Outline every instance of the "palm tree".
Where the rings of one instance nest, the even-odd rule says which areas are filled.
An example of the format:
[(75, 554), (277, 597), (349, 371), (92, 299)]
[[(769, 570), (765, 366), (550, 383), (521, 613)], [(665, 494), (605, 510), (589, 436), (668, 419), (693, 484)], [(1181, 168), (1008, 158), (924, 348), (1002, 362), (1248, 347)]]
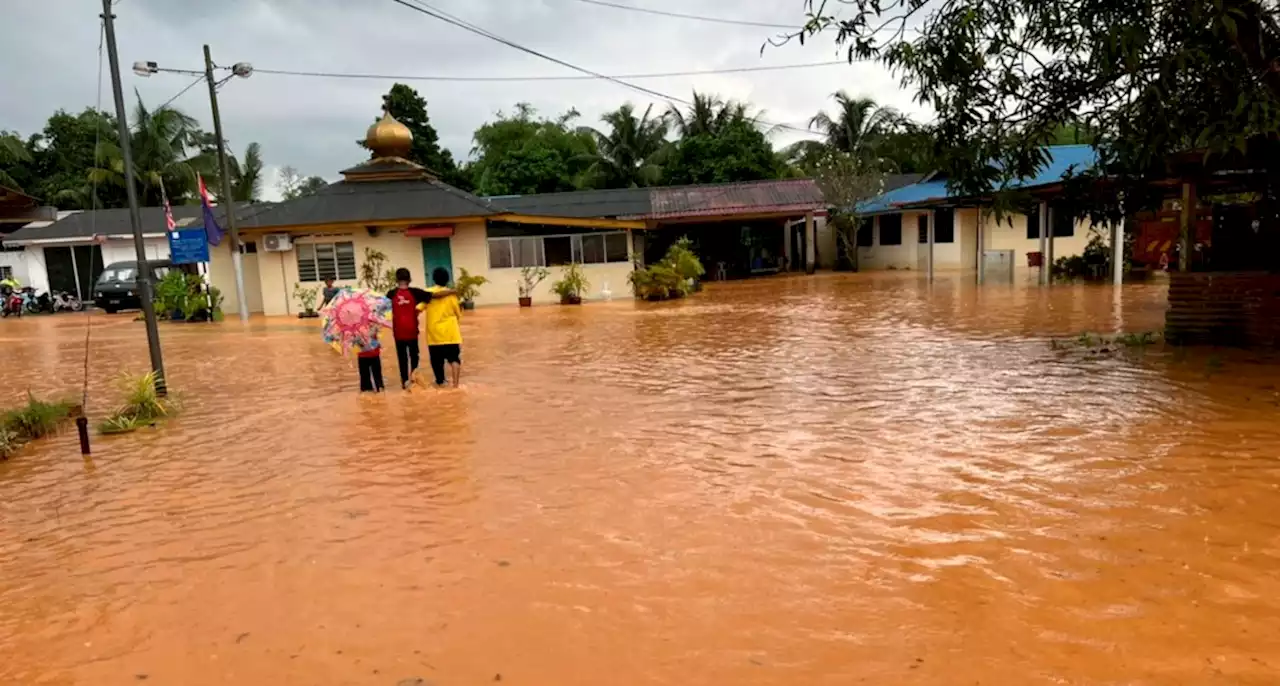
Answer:
[(261, 155), (261, 148), (258, 142), (252, 142), (247, 146), (242, 163), (230, 154), (227, 160), (230, 174), (232, 199), (238, 202), (256, 202), (260, 200), (263, 166)]
[[(142, 205), (160, 205), (162, 185), (171, 202), (176, 204), (195, 196), (197, 172), (211, 177), (215, 169), (214, 159), (206, 144), (208, 136), (199, 129), (195, 119), (168, 105), (149, 111), (135, 91), (137, 98), (130, 135), (135, 175)], [(118, 140), (103, 140), (96, 155), (100, 165), (89, 171), (89, 181), (93, 183), (124, 186), (123, 161)]]
[[(31, 161), (31, 157), (23, 141), (15, 135), (0, 131), (0, 166), (9, 166)], [(19, 191), (23, 190), (12, 177), (2, 169), (0, 169), (0, 184)]]
[(840, 108), (834, 119), (825, 111), (821, 111), (810, 120), (809, 127), (820, 129), (825, 135), (827, 145), (844, 152), (859, 153), (874, 145), (902, 121), (903, 116), (894, 108), (878, 106), (872, 98), (853, 98), (842, 90), (832, 96)]
[(667, 113), (680, 137), (685, 137), (703, 134), (714, 134), (723, 130), (731, 123), (743, 121), (750, 121), (754, 123), (754, 117), (748, 115), (748, 108), (746, 104), (734, 101), (725, 101), (716, 96), (699, 94), (695, 91), (687, 113), (672, 106)]
[(667, 147), (666, 135), (668, 127), (664, 116), (652, 117), (652, 105), (648, 106), (641, 117), (636, 117), (633, 105), (629, 103), (601, 117), (610, 127), (608, 134), (588, 127), (580, 129), (595, 140), (596, 151), (583, 156), (590, 165), (584, 174), (592, 187), (609, 188), (643, 187), (657, 184), (661, 173), (660, 160)]

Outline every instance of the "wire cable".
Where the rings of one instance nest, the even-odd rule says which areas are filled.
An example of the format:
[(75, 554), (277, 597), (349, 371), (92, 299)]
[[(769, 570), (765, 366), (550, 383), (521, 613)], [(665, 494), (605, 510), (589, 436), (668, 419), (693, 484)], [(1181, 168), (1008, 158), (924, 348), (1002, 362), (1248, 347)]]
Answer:
[[(391, 0), (395, 3), (515, 49), (596, 78), (606, 80), (629, 89), (654, 97), (672, 104), (679, 103), (687, 106), (692, 105), (689, 101), (638, 85), (576, 65), (506, 39), (483, 28), (435, 8), (421, 0)], [(775, 129), (785, 129), (810, 135), (821, 135), (816, 131), (787, 124), (774, 124), (756, 117), (755, 121)]]
[[(402, 81), (479, 82), (570, 81), (585, 81), (596, 80), (601, 77), (586, 75), (546, 76), (490, 76), (396, 75), (390, 74), (307, 71), (275, 69), (264, 69), (255, 67), (253, 73), (286, 76), (326, 78), (391, 80)], [(830, 61), (795, 64), (743, 67), (675, 72), (625, 74), (611, 75), (617, 79), (647, 79), (741, 73), (765, 72), (847, 65), (847, 60)]]
[(163, 109), (172, 103), (187, 92), (197, 84), (205, 80), (205, 76), (202, 72), (197, 78), (181, 90), (158, 107), (155, 110)]
[[(95, 139), (94, 154), (95, 164), (101, 166), (101, 138), (103, 123), (102, 116), (102, 92), (105, 31), (105, 19), (103, 19), (100, 28), (98, 52), (98, 73), (95, 111), (100, 118), (95, 127)], [(81, 305), (85, 314), (85, 327), (81, 414), (87, 417), (92, 321), (92, 310), (85, 306), (82, 298)], [(97, 175), (95, 174), (90, 184), (90, 205), (91, 237), (89, 270), (92, 274), (94, 248), (97, 244), (96, 237), (96, 224), (98, 204), (97, 187)]]
[(576, 0), (583, 3), (635, 12), (714, 23), (764, 28), (782, 29), (794, 31), (801, 29), (803, 25), (749, 21), (696, 15), (618, 4), (601, 0)]

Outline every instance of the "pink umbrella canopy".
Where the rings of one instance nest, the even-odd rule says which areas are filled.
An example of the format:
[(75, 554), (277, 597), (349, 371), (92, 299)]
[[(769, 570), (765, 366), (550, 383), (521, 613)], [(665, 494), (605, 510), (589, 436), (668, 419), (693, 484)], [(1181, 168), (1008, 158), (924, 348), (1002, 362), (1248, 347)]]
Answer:
[(366, 350), (377, 345), (375, 340), (380, 328), (390, 327), (391, 301), (383, 295), (364, 289), (346, 287), (341, 290), (320, 311), (323, 318), (323, 339), (344, 355), (352, 349)]

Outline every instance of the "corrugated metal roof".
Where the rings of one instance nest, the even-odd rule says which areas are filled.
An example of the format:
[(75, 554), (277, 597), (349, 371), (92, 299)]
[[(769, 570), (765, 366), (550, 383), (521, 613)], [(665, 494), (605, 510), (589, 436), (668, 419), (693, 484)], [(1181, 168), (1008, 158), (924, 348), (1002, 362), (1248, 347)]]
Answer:
[(651, 189), (647, 188), (617, 189), (576, 191), (517, 196), (502, 196), (485, 198), (495, 205), (519, 214), (576, 218), (614, 218), (626, 216), (639, 216), (648, 214), (651, 208)]
[[(1033, 177), (1020, 179), (1010, 183), (1009, 188), (1025, 190), (1059, 183), (1068, 172), (1078, 174), (1095, 166), (1098, 160), (1096, 151), (1089, 145), (1048, 146), (1049, 163)], [(874, 214), (899, 211), (907, 207), (949, 199), (958, 199), (962, 197), (948, 194), (945, 181), (930, 181), (909, 185), (883, 194), (858, 206), (858, 214)]]
[[(5, 244), (16, 244), (20, 242), (46, 240), (89, 239), (95, 235), (106, 236), (131, 235), (132, 231), (129, 210), (125, 208), (90, 211), (79, 211), (67, 214), (59, 213), (59, 220), (52, 222), (34, 222), (4, 237)], [(162, 234), (166, 232), (166, 224), (162, 207), (142, 207), (140, 212), (144, 234)], [(201, 205), (173, 205), (172, 212), (178, 227), (203, 225)], [(237, 219), (242, 222), (249, 216), (272, 205), (263, 203), (254, 205), (240, 204)], [(215, 207), (215, 219), (225, 228), (225, 215), (221, 209)]]
[(826, 204), (815, 182), (811, 179), (792, 179), (788, 180), (748, 182), (727, 184), (654, 188), (651, 196), (652, 210), (645, 218), (666, 219), (690, 216), (715, 216), (780, 212), (799, 212), (824, 209)]
[(446, 219), (460, 217), (489, 216), (502, 211), (487, 201), (439, 181), (422, 178), (409, 180), (338, 182), (325, 187), (314, 194), (276, 204), (272, 208), (240, 221), (243, 228), (263, 228), (351, 222), (367, 222), (371, 224), (389, 221), (424, 219)]

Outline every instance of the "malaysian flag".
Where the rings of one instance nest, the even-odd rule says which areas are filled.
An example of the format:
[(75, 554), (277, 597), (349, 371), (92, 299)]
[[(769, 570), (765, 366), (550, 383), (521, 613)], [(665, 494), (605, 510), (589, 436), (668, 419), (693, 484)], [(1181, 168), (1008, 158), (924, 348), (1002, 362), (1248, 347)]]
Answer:
[(176, 232), (177, 229), (175, 220), (174, 220), (170, 204), (162, 181), (160, 187), (162, 195), (163, 206), (167, 231), (172, 232)]
[(220, 244), (222, 239), (225, 234), (216, 222), (208, 192), (202, 177), (197, 175), (205, 228), (209, 243), (216, 246)]

